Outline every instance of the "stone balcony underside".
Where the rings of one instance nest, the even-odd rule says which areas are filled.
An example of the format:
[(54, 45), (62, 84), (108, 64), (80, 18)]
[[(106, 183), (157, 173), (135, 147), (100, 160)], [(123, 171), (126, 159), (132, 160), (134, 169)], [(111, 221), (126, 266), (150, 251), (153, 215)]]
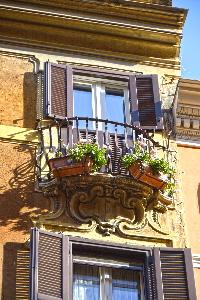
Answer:
[(158, 190), (148, 185), (135, 180), (130, 176), (115, 176), (98, 173), (92, 173), (94, 174), (80, 175), (55, 179), (50, 182), (43, 185), (43, 191), (45, 196), (49, 198), (52, 210), (47, 215), (41, 215), (32, 219), (37, 226), (43, 228), (54, 228), (55, 230), (81, 232), (97, 232), (105, 235), (116, 234), (126, 238), (144, 239), (143, 232), (148, 226), (155, 233), (155, 237), (147, 237), (153, 241), (161, 241), (169, 242), (165, 236), (169, 234), (167, 231), (165, 222), (160, 220), (172, 202), (172, 200), (164, 197)]

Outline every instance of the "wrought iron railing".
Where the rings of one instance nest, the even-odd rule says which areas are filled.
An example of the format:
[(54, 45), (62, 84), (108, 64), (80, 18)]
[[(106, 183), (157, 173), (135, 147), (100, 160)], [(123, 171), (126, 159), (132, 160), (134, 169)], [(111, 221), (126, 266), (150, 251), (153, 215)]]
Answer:
[[(67, 155), (67, 149), (73, 148), (76, 143), (81, 140), (96, 142), (100, 148), (105, 147), (106, 149), (106, 158), (108, 162), (106, 167), (101, 168), (100, 172), (107, 172), (116, 175), (121, 174), (123, 175), (128, 174), (127, 169), (123, 168), (121, 162), (121, 158), (127, 153), (133, 153), (134, 144), (138, 137), (139, 136), (147, 141), (147, 145), (151, 143), (152, 146), (165, 148), (153, 139), (154, 132), (147, 132), (139, 128), (129, 124), (94, 118), (82, 117), (73, 117), (60, 120), (53, 120), (52, 123), (46, 126), (38, 128), (40, 136), (40, 150), (37, 156), (36, 163), (38, 178), (44, 178), (48, 173), (48, 169), (46, 168), (49, 158), (56, 154), (56, 152), (62, 153), (63, 155)], [(113, 129), (109, 129), (112, 125)]]

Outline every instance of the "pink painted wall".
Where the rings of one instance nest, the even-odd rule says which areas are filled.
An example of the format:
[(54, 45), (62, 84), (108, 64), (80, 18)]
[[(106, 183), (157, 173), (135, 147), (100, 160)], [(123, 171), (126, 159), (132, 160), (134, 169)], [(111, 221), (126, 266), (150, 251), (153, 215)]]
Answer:
[[(180, 198), (184, 204), (184, 218), (185, 220), (186, 246), (192, 248), (192, 254), (200, 254), (200, 148), (192, 148), (188, 147), (178, 146), (178, 156), (180, 176), (180, 188), (181, 186), (180, 194)], [(194, 267), (195, 280), (197, 292), (197, 299), (200, 299), (200, 269)]]

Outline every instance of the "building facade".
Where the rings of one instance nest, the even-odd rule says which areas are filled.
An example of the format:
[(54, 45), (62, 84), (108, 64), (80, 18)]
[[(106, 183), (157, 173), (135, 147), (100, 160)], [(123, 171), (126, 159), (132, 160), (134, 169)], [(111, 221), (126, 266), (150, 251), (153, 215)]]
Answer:
[[(200, 298), (198, 283), (200, 275), (198, 260), (200, 251), (198, 226), (199, 220), (198, 176), (194, 177), (198, 170), (198, 157), (199, 113), (198, 104), (199, 82), (180, 79), (180, 46), (187, 10), (173, 7), (170, 0), (143, 0), (139, 1), (115, 0), (34, 0), (30, 2), (21, 0), (7, 0), (0, 3), (1, 41), (0, 53), (1, 71), (0, 147), (1, 151), (1, 225), (0, 229), (1, 243), (1, 300), (20, 299), (71, 299), (75, 300), (100, 299), (159, 299), (194, 299)], [(143, 169), (136, 178), (131, 176), (127, 168), (123, 167), (121, 160), (126, 153), (132, 154), (138, 142), (142, 151), (153, 150), (175, 170), (173, 177), (174, 191), (165, 191), (163, 186), (154, 185), (155, 177), (149, 182), (141, 176), (147, 176)], [(91, 172), (86, 165), (80, 165), (87, 173), (80, 175), (77, 164), (66, 158), (71, 172), (67, 174), (60, 173), (61, 162), (56, 156), (64, 156), (80, 141), (87, 144), (98, 144), (97, 149), (105, 148), (106, 166)], [(185, 157), (191, 158), (190, 165)], [(55, 160), (59, 166), (54, 165)]]

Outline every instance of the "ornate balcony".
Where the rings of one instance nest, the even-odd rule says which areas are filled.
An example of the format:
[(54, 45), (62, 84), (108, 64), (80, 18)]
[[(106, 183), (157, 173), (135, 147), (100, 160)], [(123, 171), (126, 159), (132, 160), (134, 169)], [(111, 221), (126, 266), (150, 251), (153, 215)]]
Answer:
[[(42, 190), (45, 196), (50, 199), (52, 211), (45, 215), (37, 217), (32, 221), (46, 228), (59, 224), (59, 228), (63, 231), (70, 230), (89, 232), (94, 230), (107, 235), (114, 234), (118, 234), (130, 238), (134, 237), (138, 230), (146, 230), (145, 228), (149, 226), (156, 232), (163, 235), (168, 235), (164, 225), (161, 220), (163, 215), (168, 209), (172, 203), (172, 199), (168, 198), (160, 191), (156, 188), (132, 177), (129, 173), (127, 169), (122, 167), (121, 158), (127, 153), (132, 153), (135, 142), (139, 136), (146, 140), (147, 147), (150, 146), (165, 148), (158, 143), (154, 141), (152, 132), (147, 132), (137, 127), (128, 124), (99, 119), (74, 117), (69, 119), (55, 120), (47, 126), (38, 128), (40, 135), (41, 143), (40, 152), (37, 157), (37, 170), (40, 190)], [(106, 146), (106, 153), (107, 165), (96, 172), (92, 172), (88, 174), (79, 175), (57, 178), (53, 179), (49, 172), (47, 165), (48, 160), (55, 155), (56, 150), (66, 155), (66, 149), (70, 149), (79, 139), (92, 140), (100, 147)], [(167, 238), (162, 240), (168, 244)], [(157, 240), (157, 236), (151, 240)], [(64, 139), (65, 147), (62, 145)]]
[(40, 152), (37, 157), (37, 173), (39, 180), (45, 181), (49, 176), (49, 170), (44, 165), (49, 159), (55, 156), (56, 152), (65, 155), (67, 154), (67, 149), (73, 148), (76, 143), (81, 140), (92, 141), (98, 144), (99, 148), (107, 148), (106, 152), (107, 166), (101, 168), (98, 172), (108, 173), (115, 175), (129, 175), (127, 169), (122, 167), (121, 158), (127, 153), (132, 153), (135, 142), (139, 136), (147, 140), (147, 144), (164, 148), (159, 143), (154, 141), (153, 136), (153, 132), (148, 132), (137, 127), (129, 124), (94, 118), (74, 117), (57, 121), (56, 119), (50, 124), (46, 126), (37, 128), (39, 129), (41, 143)]

